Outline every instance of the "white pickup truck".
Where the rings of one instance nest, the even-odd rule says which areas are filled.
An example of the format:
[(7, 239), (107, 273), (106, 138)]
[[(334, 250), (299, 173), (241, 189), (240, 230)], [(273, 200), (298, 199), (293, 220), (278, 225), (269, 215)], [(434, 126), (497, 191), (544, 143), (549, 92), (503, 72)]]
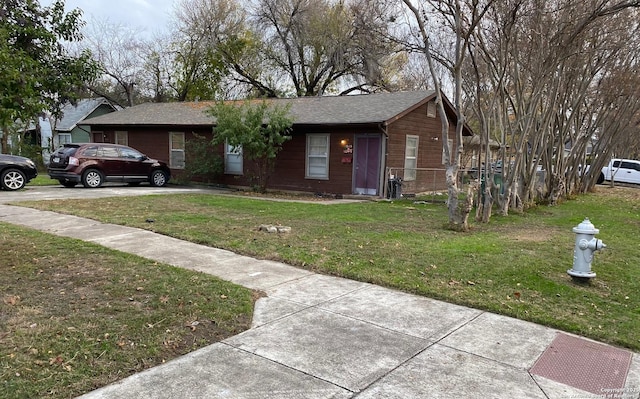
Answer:
[(625, 183), (640, 184), (640, 161), (627, 159), (612, 159), (607, 166), (603, 167), (597, 182), (599, 184), (605, 181), (611, 181)]

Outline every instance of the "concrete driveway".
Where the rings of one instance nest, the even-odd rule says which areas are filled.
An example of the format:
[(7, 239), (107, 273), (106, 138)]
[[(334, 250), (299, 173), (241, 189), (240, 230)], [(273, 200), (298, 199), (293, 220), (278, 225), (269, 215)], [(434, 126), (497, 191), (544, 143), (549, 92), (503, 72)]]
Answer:
[(142, 185), (135, 187), (124, 184), (119, 184), (109, 183), (99, 188), (91, 189), (80, 186), (73, 188), (66, 188), (60, 185), (48, 186), (31, 186), (27, 185), (25, 189), (17, 191), (10, 191), (0, 190), (0, 204), (5, 204), (18, 201), (50, 200), (69, 199), (88, 199), (121, 196), (133, 196), (167, 194), (190, 193), (218, 193), (227, 191), (213, 189), (171, 185), (164, 187), (154, 187), (147, 185)]

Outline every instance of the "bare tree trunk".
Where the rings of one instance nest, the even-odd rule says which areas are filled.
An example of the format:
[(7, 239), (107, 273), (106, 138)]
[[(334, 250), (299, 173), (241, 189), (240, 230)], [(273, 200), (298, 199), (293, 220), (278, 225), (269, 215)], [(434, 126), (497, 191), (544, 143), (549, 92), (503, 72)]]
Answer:
[[(493, 3), (491, 11), (483, 21), (483, 28), (476, 31), (470, 53), (476, 70), (481, 72), (477, 82), (499, 102), (494, 106), (485, 105), (487, 110), (499, 110), (496, 121), (502, 134), (502, 145), (510, 147), (509, 155), (503, 153), (503, 192), (494, 196), (502, 215), (512, 211), (519, 211), (540, 200), (554, 204), (576, 191), (587, 191), (592, 187), (614, 147), (626, 152), (635, 145), (628, 141), (622, 146), (622, 137), (632, 137), (629, 116), (638, 111), (621, 112), (623, 108), (634, 108), (638, 97), (638, 55), (640, 27), (636, 23), (639, 11), (626, 8), (640, 6), (637, 1), (616, 2), (604, 0), (596, 3), (566, 1), (556, 8), (547, 2), (514, 0)], [(587, 157), (587, 146), (594, 145), (591, 155)], [(478, 113), (480, 124), (484, 125), (482, 114)]]
[[(451, 73), (453, 78), (454, 94), (453, 103), (457, 119), (455, 134), (455, 153), (448, 143), (449, 135), (449, 125), (442, 98), (442, 86), (434, 65), (433, 55), (431, 49), (431, 39), (427, 31), (425, 10), (421, 10), (414, 6), (411, 0), (403, 0), (403, 2), (412, 13), (418, 26), (423, 45), (422, 50), (426, 58), (435, 85), (436, 99), (442, 127), (442, 138), (448, 196), (449, 225), (452, 229), (462, 231), (468, 230), (468, 218), (472, 208), (466, 205), (470, 200), (473, 204), (474, 193), (461, 204), (459, 200), (460, 190), (458, 186), (458, 176), (463, 150), (462, 134), (466, 121), (462, 106), (462, 73), (466, 52), (466, 43), (487, 10), (492, 1), (488, 1), (481, 9), (477, 2), (463, 5), (457, 0), (452, 0), (441, 6), (434, 7), (447, 22), (455, 35), (455, 54), (447, 67)], [(469, 7), (469, 15), (463, 16), (463, 6)]]

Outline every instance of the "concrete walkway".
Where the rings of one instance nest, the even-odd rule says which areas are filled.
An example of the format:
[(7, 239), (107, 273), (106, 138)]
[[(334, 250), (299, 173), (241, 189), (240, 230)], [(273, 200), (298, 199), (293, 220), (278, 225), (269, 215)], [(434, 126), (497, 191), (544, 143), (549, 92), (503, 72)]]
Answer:
[(250, 330), (85, 395), (86, 399), (109, 398), (286, 398), (403, 398), (548, 398), (552, 399), (587, 398), (640, 398), (640, 355), (531, 323), (354, 281), (320, 275), (272, 261), (258, 260), (221, 250), (198, 245), (138, 229), (101, 223), (88, 219), (0, 204), (0, 220), (58, 235), (80, 239), (161, 262), (210, 274), (241, 285), (266, 292), (267, 296), (256, 303), (253, 325)]

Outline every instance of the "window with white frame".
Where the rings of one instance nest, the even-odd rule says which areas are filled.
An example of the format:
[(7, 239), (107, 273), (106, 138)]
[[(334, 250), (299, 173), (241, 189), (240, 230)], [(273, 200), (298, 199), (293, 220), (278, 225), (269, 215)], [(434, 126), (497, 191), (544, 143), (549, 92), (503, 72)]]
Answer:
[(115, 131), (115, 144), (127, 145), (128, 147), (128, 132), (126, 131)]
[(177, 169), (184, 169), (185, 165), (185, 134), (182, 132), (170, 132), (170, 168)]
[(305, 177), (315, 179), (329, 179), (329, 134), (309, 134), (305, 137), (307, 138), (306, 147), (306, 166)]
[(407, 135), (406, 138), (405, 156), (404, 171), (404, 181), (411, 181), (416, 180), (416, 174), (418, 151), (419, 137), (414, 135)]
[(243, 163), (242, 146), (233, 146), (226, 142), (225, 143), (225, 174), (242, 175), (243, 173)]

